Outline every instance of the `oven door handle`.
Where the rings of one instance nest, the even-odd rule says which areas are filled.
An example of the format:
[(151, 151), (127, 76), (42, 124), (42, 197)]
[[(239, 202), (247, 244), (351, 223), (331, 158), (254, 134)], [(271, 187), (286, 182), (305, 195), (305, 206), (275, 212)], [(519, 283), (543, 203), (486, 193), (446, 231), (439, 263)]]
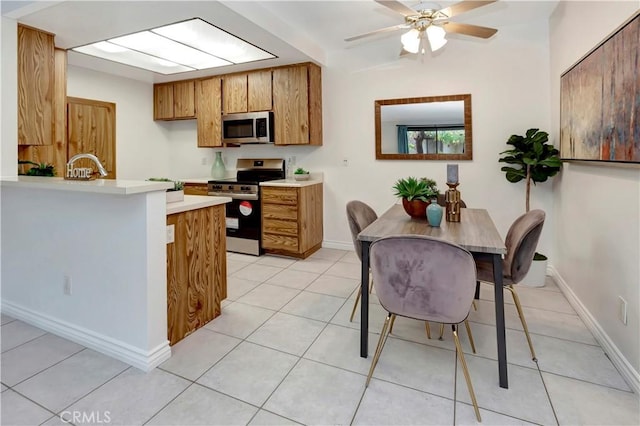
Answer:
[(215, 192), (208, 192), (208, 195), (213, 196), (218, 196), (229, 197), (233, 199), (240, 200), (258, 200), (260, 195), (256, 194), (234, 194)]

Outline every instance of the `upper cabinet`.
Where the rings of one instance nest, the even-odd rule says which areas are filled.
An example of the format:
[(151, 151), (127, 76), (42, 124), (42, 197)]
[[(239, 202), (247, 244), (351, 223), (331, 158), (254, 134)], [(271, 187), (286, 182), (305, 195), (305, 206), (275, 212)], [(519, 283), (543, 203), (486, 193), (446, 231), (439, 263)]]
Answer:
[(195, 81), (196, 93), (196, 98), (198, 115), (197, 120), (197, 133), (198, 147), (222, 147), (221, 134), (222, 125), (221, 120), (221, 80), (219, 76)]
[(272, 89), (271, 70), (263, 70), (252, 72), (227, 75), (223, 76), (223, 86), (222, 93), (223, 105), (222, 109), (225, 114), (261, 111), (270, 111), (272, 108)]
[(54, 116), (54, 92), (55, 76), (54, 53), (54, 35), (18, 24), (18, 145), (52, 145), (55, 139)]
[(195, 80), (188, 80), (154, 85), (154, 120), (173, 120), (192, 119), (196, 118), (195, 84)]
[(275, 124), (275, 144), (280, 145), (322, 145), (322, 110), (321, 87), (321, 71), (319, 66), (311, 63), (307, 63), (288, 67), (277, 68), (273, 70), (273, 108)]

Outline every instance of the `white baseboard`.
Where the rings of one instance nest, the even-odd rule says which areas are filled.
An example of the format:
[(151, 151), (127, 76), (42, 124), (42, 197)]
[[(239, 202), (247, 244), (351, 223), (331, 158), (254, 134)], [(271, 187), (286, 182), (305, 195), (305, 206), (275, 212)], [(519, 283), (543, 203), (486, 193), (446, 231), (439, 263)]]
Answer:
[(578, 315), (584, 322), (615, 366), (621, 374), (627, 383), (636, 394), (640, 394), (640, 376), (639, 372), (635, 370), (593, 316), (578, 298), (570, 287), (553, 266), (548, 266), (547, 270), (571, 305), (576, 311)]
[(354, 251), (354, 247), (353, 242), (333, 241), (323, 240), (322, 245), (323, 248), (337, 249), (339, 250)]
[(171, 357), (171, 350), (168, 339), (148, 352), (129, 344), (87, 329), (32, 310), (7, 301), (2, 301), (2, 313), (49, 332), (122, 361), (146, 372), (151, 370)]

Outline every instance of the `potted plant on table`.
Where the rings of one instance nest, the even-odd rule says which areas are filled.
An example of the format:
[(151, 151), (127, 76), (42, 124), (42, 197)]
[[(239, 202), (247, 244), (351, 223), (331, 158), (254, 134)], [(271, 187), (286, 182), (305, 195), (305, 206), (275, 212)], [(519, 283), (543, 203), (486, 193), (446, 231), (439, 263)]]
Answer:
[[(530, 201), (531, 183), (535, 184), (540, 182), (544, 182), (555, 175), (560, 171), (562, 163), (558, 155), (559, 151), (552, 145), (548, 143), (548, 133), (535, 128), (527, 130), (525, 136), (517, 135), (511, 135), (506, 143), (514, 148), (499, 153), (505, 157), (499, 158), (499, 162), (510, 164), (505, 166), (500, 169), (506, 173), (506, 179), (510, 182), (515, 183), (525, 180), (525, 212), (530, 211)], [(546, 269), (546, 255), (535, 253), (532, 266), (528, 275), (529, 279), (527, 283), (536, 286), (543, 286)]]
[(294, 179), (298, 181), (308, 180), (310, 175), (308, 171), (303, 168), (297, 168), (294, 172)]
[(426, 210), (430, 199), (437, 198), (439, 192), (435, 181), (424, 177), (419, 179), (414, 177), (403, 178), (398, 180), (393, 187), (395, 191), (394, 195), (401, 198), (405, 210), (412, 218), (424, 219), (426, 216)]

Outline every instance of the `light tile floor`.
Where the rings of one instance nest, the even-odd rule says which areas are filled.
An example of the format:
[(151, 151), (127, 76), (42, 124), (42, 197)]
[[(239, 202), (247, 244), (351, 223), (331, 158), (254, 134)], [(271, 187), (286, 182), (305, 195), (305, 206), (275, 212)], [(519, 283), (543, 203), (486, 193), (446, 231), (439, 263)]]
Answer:
[[(224, 301), (222, 315), (174, 346), (172, 358), (150, 373), (144, 373), (121, 362), (3, 315), (1, 331), (1, 421), (2, 425), (75, 424), (173, 425), (202, 424), (277, 425), (281, 424), (340, 425), (477, 424), (462, 374), (454, 382), (455, 354), (449, 329), (442, 340), (427, 339), (421, 322), (399, 318), (386, 345), (369, 388), (363, 387), (371, 360), (359, 357), (359, 320), (349, 321), (359, 277), (359, 262), (354, 253), (324, 248), (308, 259), (299, 261), (273, 256), (255, 257), (229, 253), (228, 299)], [(550, 425), (607, 424), (640, 424), (638, 395), (633, 393), (551, 279), (543, 288), (518, 287), (539, 361), (532, 362), (521, 324), (509, 295), (505, 294), (510, 389), (498, 387), (493, 288), (483, 285), (477, 311), (471, 311), (470, 320), (478, 352), (472, 355), (466, 332), (461, 331), (461, 339), (485, 425), (538, 424)], [(371, 295), (369, 347), (374, 348), (386, 313)]]

